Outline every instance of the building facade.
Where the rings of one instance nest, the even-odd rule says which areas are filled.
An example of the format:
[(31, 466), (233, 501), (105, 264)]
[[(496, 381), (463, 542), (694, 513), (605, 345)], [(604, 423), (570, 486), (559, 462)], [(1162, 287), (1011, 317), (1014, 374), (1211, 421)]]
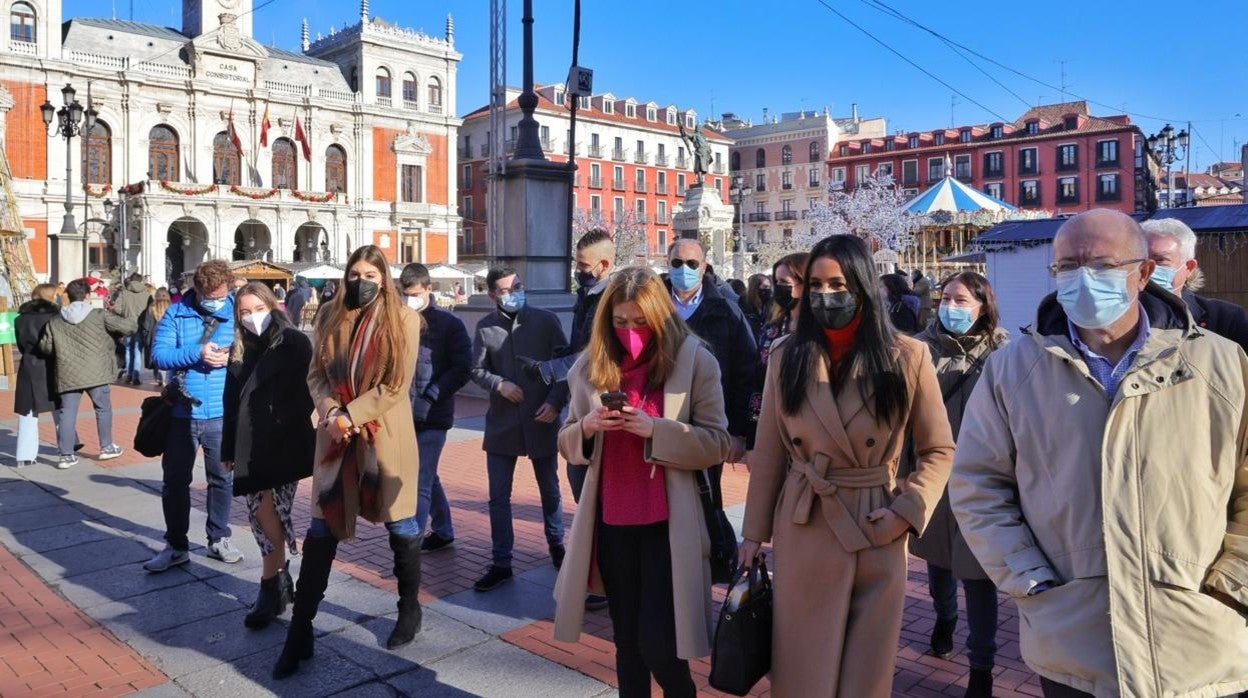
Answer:
[(1102, 117), (1090, 115), (1085, 101), (1039, 106), (1029, 110), (1013, 123), (999, 122), (842, 141), (833, 150), (827, 164), (832, 185), (851, 189), (876, 174), (890, 176), (909, 194), (915, 194), (945, 178), (946, 161), (952, 165), (954, 177), (990, 195), (1021, 208), (1044, 210), (1059, 215), (1103, 207), (1130, 213), (1154, 210), (1156, 204), (1157, 160), (1147, 149), (1145, 136), (1127, 115)]
[[(13, 98), (4, 139), (19, 207), (39, 276), (64, 280), (89, 272), (138, 271), (160, 284), (176, 278), (206, 258), (259, 259), (275, 262), (343, 261), (360, 244), (377, 243), (393, 261), (454, 262), (458, 219), (454, 207), (455, 142), (459, 122), (454, 116), (457, 54), (449, 15), (444, 36), (436, 38), (369, 16), (365, 0), (355, 23), (312, 40), (305, 22), (300, 53), (263, 46), (252, 38), (253, 0), (184, 0), (181, 29), (111, 19), (62, 18), (60, 0), (26, 0), (9, 4), (11, 32), (0, 41), (0, 82)], [(38, 109), (45, 98), (60, 108), (65, 83), (77, 88), (77, 101), (99, 113), (94, 128), (69, 142), (45, 129)], [(67, 184), (71, 192), (79, 237), (59, 240)]]
[(733, 139), (729, 161), (730, 172), (751, 189), (751, 194), (738, 206), (736, 227), (740, 228), (745, 217), (743, 238), (747, 246), (781, 241), (791, 236), (794, 229), (802, 225), (808, 210), (827, 199), (826, 160), (837, 144), (844, 139), (881, 138), (887, 133), (886, 122), (883, 118), (861, 119), (856, 103), (849, 118), (832, 118), (829, 111), (786, 113), (757, 125), (737, 119), (732, 113), (723, 115), (725, 134)]
[[(679, 132), (682, 126), (691, 133), (699, 124), (695, 110), (603, 94), (580, 98), (577, 114), (576, 167), (573, 206), (586, 221), (600, 218), (609, 225), (625, 225), (645, 233), (647, 255), (664, 254), (672, 238), (672, 215), (684, 198), (687, 188), (696, 182), (692, 157)], [(458, 153), (460, 164), (459, 194), (462, 229), (460, 257), (481, 259), (487, 255), (489, 143), (489, 108), (484, 107), (465, 115), (460, 132)], [(563, 85), (547, 85), (536, 88), (539, 100), (535, 113), (543, 150), (549, 159), (560, 162), (568, 161), (569, 99)], [(724, 199), (729, 195), (727, 164), (730, 140), (709, 127), (702, 130), (711, 146), (713, 158), (706, 184), (717, 188)], [(521, 112), (515, 100), (520, 92), (512, 90), (507, 95), (505, 146), (509, 157), (514, 147)], [(553, 219), (566, 220), (564, 214), (552, 214)]]

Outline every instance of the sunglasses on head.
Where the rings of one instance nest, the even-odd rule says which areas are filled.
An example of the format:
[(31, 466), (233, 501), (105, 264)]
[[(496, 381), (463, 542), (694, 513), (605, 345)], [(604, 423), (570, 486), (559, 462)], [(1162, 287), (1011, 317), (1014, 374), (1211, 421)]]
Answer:
[(688, 266), (691, 270), (695, 270), (699, 267), (700, 263), (698, 260), (686, 260), (678, 258), (670, 259), (670, 266), (674, 269), (683, 266)]

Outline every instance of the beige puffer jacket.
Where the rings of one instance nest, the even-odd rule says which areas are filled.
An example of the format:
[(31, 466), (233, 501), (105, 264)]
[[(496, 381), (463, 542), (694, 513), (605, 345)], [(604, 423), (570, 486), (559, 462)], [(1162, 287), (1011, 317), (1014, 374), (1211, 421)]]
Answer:
[[(1014, 597), (1021, 613), (1020, 638), (1024, 661), (1044, 677), (1099, 696), (1226, 696), (1248, 689), (1248, 450), (1246, 414), (1248, 359), (1237, 345), (1196, 328), (1178, 298), (1150, 285), (1140, 299), (1152, 323), (1149, 337), (1111, 402), (1068, 337), (1066, 317), (1052, 295), (1041, 304), (1036, 328), (990, 357), (963, 422), (949, 489), (952, 506), (968, 544), (998, 588)], [(1032, 596), (1027, 591), (1044, 580), (1061, 585)], [(1210, 590), (1228, 595), (1236, 608), (1215, 599)]]

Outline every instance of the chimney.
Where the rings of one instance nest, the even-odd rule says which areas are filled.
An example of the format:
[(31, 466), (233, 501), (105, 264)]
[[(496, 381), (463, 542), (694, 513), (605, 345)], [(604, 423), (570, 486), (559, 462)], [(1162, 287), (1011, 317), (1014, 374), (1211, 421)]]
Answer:
[(860, 121), (857, 103), (852, 103), (851, 108), (851, 117), (854, 124), (858, 124)]

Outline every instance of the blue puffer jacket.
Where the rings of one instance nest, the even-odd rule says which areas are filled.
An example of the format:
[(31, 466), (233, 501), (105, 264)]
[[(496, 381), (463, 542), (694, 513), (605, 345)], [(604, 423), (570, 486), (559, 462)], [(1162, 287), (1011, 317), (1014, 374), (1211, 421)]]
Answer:
[[(179, 303), (170, 306), (157, 326), (152, 344), (152, 363), (157, 369), (186, 372), (184, 384), (188, 391), (202, 402), (192, 409), (182, 405), (175, 406), (173, 417), (201, 420), (222, 418), (224, 414), (223, 397), (228, 368), (211, 368), (202, 362), (201, 355), (204, 322), (209, 313), (200, 307), (196, 292), (192, 290), (183, 295)], [(218, 322), (210, 341), (221, 346), (230, 345), (234, 339), (234, 297), (229, 296), (225, 305), (214, 314)]]

